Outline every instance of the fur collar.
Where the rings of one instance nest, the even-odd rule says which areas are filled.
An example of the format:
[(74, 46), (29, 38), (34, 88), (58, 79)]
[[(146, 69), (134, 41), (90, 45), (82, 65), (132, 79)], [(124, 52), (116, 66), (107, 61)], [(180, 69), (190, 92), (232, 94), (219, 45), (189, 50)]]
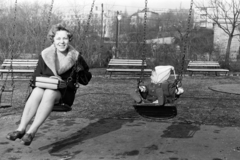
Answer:
[(66, 56), (62, 54), (63, 55), (59, 55), (57, 54), (55, 46), (52, 44), (51, 46), (47, 48), (42, 51), (41, 55), (45, 63), (50, 69), (54, 74), (56, 76), (60, 75), (64, 73), (68, 70), (74, 65), (77, 60), (79, 53), (75, 48), (70, 45), (69, 44), (68, 52)]

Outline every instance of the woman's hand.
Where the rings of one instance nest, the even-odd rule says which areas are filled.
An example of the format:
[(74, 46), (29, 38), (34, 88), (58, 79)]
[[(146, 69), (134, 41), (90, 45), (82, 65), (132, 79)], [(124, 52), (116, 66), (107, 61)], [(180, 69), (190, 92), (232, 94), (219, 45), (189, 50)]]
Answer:
[(139, 86), (140, 91), (142, 92), (146, 92), (146, 87), (144, 86)]
[(48, 78), (57, 79), (60, 81), (60, 88), (66, 88), (67, 86), (66, 82), (63, 80), (62, 80), (60, 76), (51, 76)]

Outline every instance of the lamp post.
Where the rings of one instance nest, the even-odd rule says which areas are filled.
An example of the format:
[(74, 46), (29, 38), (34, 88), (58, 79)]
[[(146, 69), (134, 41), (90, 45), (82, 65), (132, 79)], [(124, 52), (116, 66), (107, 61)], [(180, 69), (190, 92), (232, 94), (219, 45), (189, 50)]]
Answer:
[(117, 15), (116, 18), (117, 22), (116, 27), (116, 55), (115, 55), (117, 58), (119, 53), (118, 42), (120, 30), (120, 21), (122, 18), (122, 17), (119, 13), (119, 11), (117, 11)]

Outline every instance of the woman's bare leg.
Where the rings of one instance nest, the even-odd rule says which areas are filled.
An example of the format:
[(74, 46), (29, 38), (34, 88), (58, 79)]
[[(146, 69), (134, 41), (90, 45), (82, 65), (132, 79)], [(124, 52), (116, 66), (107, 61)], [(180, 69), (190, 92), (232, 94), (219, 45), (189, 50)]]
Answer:
[(37, 87), (35, 88), (34, 88), (32, 92), (25, 105), (24, 111), (23, 111), (20, 124), (17, 130), (20, 131), (25, 131), (29, 123), (36, 113), (36, 112), (41, 101), (43, 96), (44, 91), (45, 90)]
[(56, 90), (45, 89), (41, 102), (37, 110), (36, 115), (32, 124), (27, 132), (28, 133), (30, 133), (34, 135), (37, 131), (39, 127), (40, 127), (50, 114), (53, 108), (54, 104), (60, 100), (61, 96), (60, 92)]

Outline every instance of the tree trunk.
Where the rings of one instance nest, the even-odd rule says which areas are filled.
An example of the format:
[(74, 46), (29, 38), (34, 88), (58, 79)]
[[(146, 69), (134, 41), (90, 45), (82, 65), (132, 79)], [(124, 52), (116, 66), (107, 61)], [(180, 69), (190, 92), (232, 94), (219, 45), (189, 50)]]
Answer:
[(231, 35), (229, 35), (229, 37), (226, 50), (225, 59), (225, 64), (228, 69), (230, 68), (230, 63), (229, 59), (230, 55), (231, 44), (233, 36)]

